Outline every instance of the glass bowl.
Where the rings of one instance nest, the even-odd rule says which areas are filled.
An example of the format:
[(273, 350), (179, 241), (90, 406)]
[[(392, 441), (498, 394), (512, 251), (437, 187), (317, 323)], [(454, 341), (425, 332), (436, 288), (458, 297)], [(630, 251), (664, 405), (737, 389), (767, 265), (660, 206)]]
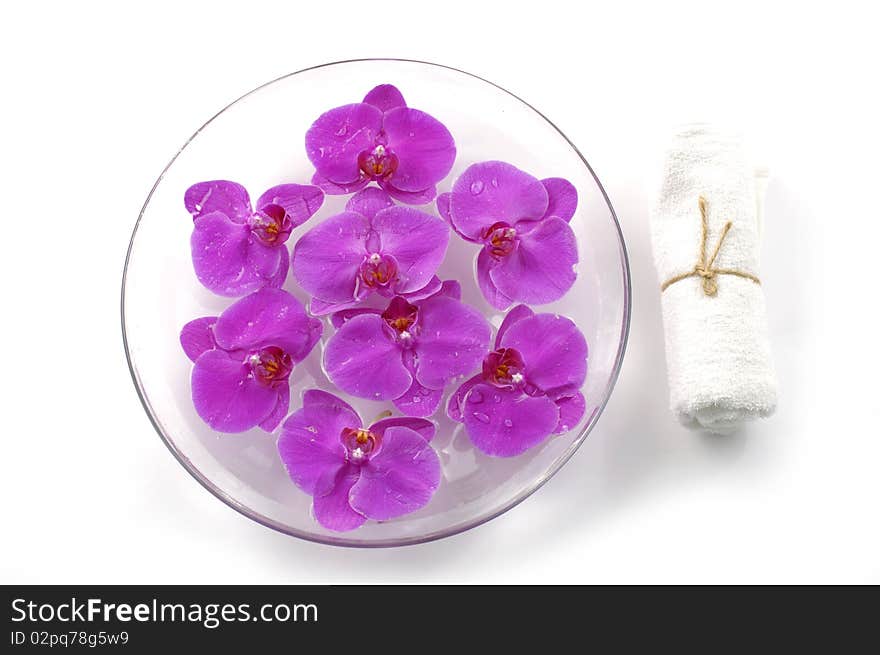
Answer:
[[(135, 226), (123, 275), (122, 320), (124, 342), (133, 380), (150, 419), (172, 453), (199, 482), (230, 507), (264, 525), (296, 537), (334, 545), (371, 547), (415, 544), (456, 534), (492, 519), (524, 500), (559, 470), (589, 434), (609, 398), (623, 359), (630, 318), (630, 283), (626, 249), (616, 215), (596, 175), (572, 143), (538, 111), (509, 92), (478, 77), (440, 65), (402, 60), (359, 60), (324, 65), (287, 75), (247, 93), (214, 116), (186, 142), (157, 180)], [(309, 512), (312, 499), (292, 484), (276, 452), (276, 436), (257, 429), (234, 435), (216, 433), (198, 418), (190, 398), (191, 364), (178, 345), (180, 327), (194, 317), (220, 314), (233, 300), (217, 296), (200, 286), (193, 271), (189, 245), (192, 221), (183, 204), (184, 191), (197, 180), (228, 179), (242, 183), (255, 197), (261, 190), (283, 182), (309, 183), (313, 170), (304, 150), (304, 131), (324, 110), (360, 100), (368, 90), (384, 82), (400, 87), (409, 105), (426, 111), (445, 123), (456, 139), (458, 154), (450, 175), (437, 186), (441, 193), (471, 163), (493, 159), (508, 161), (539, 178), (564, 176), (579, 189), (579, 205), (571, 223), (578, 240), (580, 259), (576, 284), (560, 301), (535, 308), (540, 312), (556, 312), (572, 318), (589, 342), (589, 372), (583, 389), (588, 408), (578, 426), (512, 458), (493, 458), (474, 450), (462, 426), (445, 418), (445, 400), (434, 417), (439, 429), (432, 444), (440, 456), (444, 476), (434, 498), (421, 510), (389, 522), (369, 522), (353, 532), (336, 533), (323, 529)], [(463, 300), (484, 311), (495, 329), (503, 316), (484, 301), (476, 285), (472, 266), (477, 247), (452, 236), (447, 257), (438, 274), (462, 280)], [(320, 344), (291, 376), (291, 412), (299, 406), (304, 389), (315, 387), (334, 392), (352, 403), (366, 422), (392, 405), (351, 398), (333, 388), (322, 371)], [(340, 210), (349, 196), (327, 196), (320, 212), (291, 235), (288, 247), (316, 223)], [(306, 297), (290, 274), (283, 287), (305, 302)], [(435, 213), (433, 204), (422, 209)], [(325, 328), (323, 343), (332, 330)]]

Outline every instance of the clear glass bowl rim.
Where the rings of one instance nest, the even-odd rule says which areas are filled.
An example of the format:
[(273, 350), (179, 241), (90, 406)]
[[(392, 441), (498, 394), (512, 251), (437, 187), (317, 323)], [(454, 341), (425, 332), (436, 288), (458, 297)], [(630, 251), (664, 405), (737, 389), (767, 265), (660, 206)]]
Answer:
[[(426, 61), (398, 58), (363, 58), (330, 62), (288, 73), (265, 83), (235, 99), (214, 115), (189, 137), (164, 168), (151, 189), (138, 215), (127, 250), (121, 285), (121, 321), (123, 344), (130, 374), (142, 405), (152, 425), (166, 446), (185, 470), (213, 495), (239, 513), (264, 526), (285, 534), (309, 541), (328, 545), (359, 548), (382, 548), (421, 544), (453, 536), (487, 523), (513, 508), (537, 491), (563, 467), (579, 448), (598, 421), (612, 393), (621, 369), (628, 340), (631, 317), (631, 277), (627, 249), (618, 217), (604, 187), (590, 164), (570, 139), (548, 118), (533, 106), (512, 92), (477, 75), (453, 67)], [(519, 494), (492, 512), (432, 533), (417, 536), (367, 542), (351, 540), (343, 536), (326, 536), (308, 533), (290, 527), (265, 516), (244, 505), (217, 487), (191, 463), (165, 431), (154, 411), (139, 378), (131, 356), (126, 327), (126, 283), (130, 259), (140, 223), (153, 195), (167, 172), (187, 146), (212, 122), (235, 104), (268, 86), (301, 73), (346, 64), (383, 61), (418, 64), (445, 69), (477, 79), (512, 97), (533, 111), (550, 125), (570, 146), (586, 167), (599, 189), (612, 217), (617, 233), (624, 278), (624, 312), (617, 352), (612, 372), (601, 403), (575, 441), (544, 475)]]

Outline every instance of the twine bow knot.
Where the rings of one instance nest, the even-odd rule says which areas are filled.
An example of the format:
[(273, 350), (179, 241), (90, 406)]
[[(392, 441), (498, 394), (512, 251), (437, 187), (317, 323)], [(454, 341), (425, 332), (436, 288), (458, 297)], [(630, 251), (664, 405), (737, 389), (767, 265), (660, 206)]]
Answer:
[(711, 256), (707, 258), (708, 223), (707, 214), (707, 200), (701, 195), (698, 201), (701, 214), (701, 237), (699, 253), (699, 259), (692, 270), (672, 277), (661, 285), (661, 292), (666, 290), (672, 284), (691, 277), (697, 277), (701, 278), (702, 289), (705, 296), (714, 297), (717, 293), (718, 288), (716, 279), (718, 275), (733, 275), (748, 279), (760, 285), (760, 279), (756, 276), (744, 271), (732, 269), (716, 268), (714, 264), (725, 239), (732, 226), (732, 221), (727, 221), (723, 227), (717, 243)]

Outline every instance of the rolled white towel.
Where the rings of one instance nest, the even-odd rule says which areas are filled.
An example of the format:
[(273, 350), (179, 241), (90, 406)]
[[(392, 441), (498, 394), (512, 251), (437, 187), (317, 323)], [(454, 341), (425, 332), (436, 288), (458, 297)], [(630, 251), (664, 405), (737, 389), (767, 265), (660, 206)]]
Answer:
[(760, 282), (759, 262), (763, 215), (763, 192), (767, 173), (756, 173), (749, 165), (740, 138), (705, 125), (683, 127), (675, 136), (667, 157), (666, 169), (658, 201), (651, 218), (652, 246), (662, 292), (662, 304), (671, 409), (684, 425), (720, 433), (730, 432), (743, 422), (772, 414), (776, 405), (776, 380), (770, 352), (764, 295)]

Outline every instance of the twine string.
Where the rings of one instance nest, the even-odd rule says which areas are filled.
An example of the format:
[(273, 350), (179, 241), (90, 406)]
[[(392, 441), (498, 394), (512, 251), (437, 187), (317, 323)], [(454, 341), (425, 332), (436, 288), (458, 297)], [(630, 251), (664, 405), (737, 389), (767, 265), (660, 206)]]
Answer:
[(712, 297), (717, 294), (717, 275), (732, 275), (751, 280), (755, 283), (760, 285), (760, 279), (751, 273), (734, 269), (716, 268), (714, 264), (726, 237), (732, 227), (732, 221), (727, 221), (724, 226), (711, 256), (707, 258), (708, 224), (708, 204), (704, 196), (700, 196), (698, 202), (701, 215), (701, 237), (699, 249), (699, 259), (692, 270), (673, 276), (661, 285), (661, 292), (666, 290), (669, 286), (687, 278), (700, 277), (704, 295)]

